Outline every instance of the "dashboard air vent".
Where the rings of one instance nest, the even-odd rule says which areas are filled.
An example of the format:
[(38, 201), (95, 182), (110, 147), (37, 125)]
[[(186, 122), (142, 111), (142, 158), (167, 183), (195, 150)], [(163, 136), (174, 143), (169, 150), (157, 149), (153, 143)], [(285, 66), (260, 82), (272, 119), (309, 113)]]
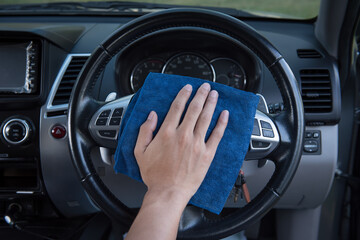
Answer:
[(305, 113), (326, 113), (331, 112), (332, 108), (332, 94), (330, 74), (327, 69), (307, 69), (300, 71), (301, 84), (301, 88), (304, 107)]
[(321, 58), (322, 56), (317, 50), (311, 49), (298, 49), (297, 52), (298, 57), (301, 58)]
[(73, 56), (62, 78), (59, 86), (55, 95), (52, 105), (68, 104), (69, 102), (70, 97), (72, 89), (75, 83), (80, 72), (88, 58), (88, 56)]

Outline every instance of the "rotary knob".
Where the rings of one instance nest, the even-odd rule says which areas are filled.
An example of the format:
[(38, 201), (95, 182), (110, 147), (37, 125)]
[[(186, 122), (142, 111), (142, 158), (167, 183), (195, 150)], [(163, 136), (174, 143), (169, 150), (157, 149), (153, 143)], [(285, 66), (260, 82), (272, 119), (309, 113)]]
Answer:
[(2, 133), (4, 138), (7, 142), (11, 144), (16, 145), (23, 143), (27, 140), (29, 139), (31, 129), (30, 126), (26, 120), (20, 119), (9, 119), (5, 124), (3, 128), (3, 132)]

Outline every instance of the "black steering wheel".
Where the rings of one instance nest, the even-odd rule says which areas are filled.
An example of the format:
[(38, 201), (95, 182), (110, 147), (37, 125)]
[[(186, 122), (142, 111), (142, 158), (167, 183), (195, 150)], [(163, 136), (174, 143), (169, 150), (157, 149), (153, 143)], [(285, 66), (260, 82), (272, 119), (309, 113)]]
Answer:
[(258, 159), (267, 158), (275, 163), (275, 172), (266, 186), (250, 203), (223, 217), (213, 220), (207, 219), (203, 210), (199, 209), (192, 211), (189, 218), (183, 217), (179, 227), (178, 238), (183, 239), (203, 239), (222, 238), (246, 228), (253, 223), (257, 221), (269, 211), (284, 193), (295, 173), (301, 156), (304, 130), (304, 112), (301, 97), (296, 80), (290, 68), (284, 59), (271, 43), (246, 24), (238, 19), (214, 11), (198, 9), (171, 9), (150, 14), (137, 18), (122, 27), (100, 44), (92, 54), (81, 72), (73, 90), (69, 106), (68, 120), (69, 138), (70, 149), (75, 167), (81, 179), (81, 183), (90, 196), (107, 215), (129, 227), (137, 213), (128, 208), (115, 197), (102, 181), (96, 171), (90, 157), (91, 149), (100, 145), (111, 148), (116, 146), (116, 139), (99, 139), (94, 122), (101, 112), (107, 109), (115, 110), (118, 106), (125, 108), (130, 101), (130, 97), (119, 99), (109, 103), (101, 102), (94, 99), (92, 91), (99, 76), (107, 64), (115, 55), (129, 46), (144, 39), (172, 33), (187, 32), (201, 33), (227, 41), (232, 44), (245, 46), (260, 58), (272, 74), (280, 90), (284, 103), (284, 111), (276, 115), (257, 112), (257, 118), (264, 118), (271, 123), (277, 141), (273, 141), (271, 151), (266, 151), (266, 156), (259, 153), (255, 154)]

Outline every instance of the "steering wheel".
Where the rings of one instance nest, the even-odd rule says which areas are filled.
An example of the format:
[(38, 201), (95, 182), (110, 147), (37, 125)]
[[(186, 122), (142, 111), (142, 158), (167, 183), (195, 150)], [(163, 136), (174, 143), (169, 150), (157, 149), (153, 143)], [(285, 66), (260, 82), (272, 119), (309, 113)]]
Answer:
[[(211, 220), (207, 219), (202, 209), (193, 208), (189, 217), (183, 217), (179, 227), (178, 238), (183, 239), (203, 239), (222, 238), (244, 229), (264, 216), (274, 205), (284, 193), (295, 173), (301, 156), (304, 130), (304, 112), (301, 97), (296, 80), (290, 68), (284, 59), (271, 43), (244, 22), (230, 16), (213, 11), (198, 9), (170, 9), (146, 15), (135, 19), (122, 27), (100, 44), (92, 54), (81, 72), (75, 85), (70, 99), (68, 117), (69, 143), (74, 165), (79, 175), (83, 186), (88, 194), (107, 215), (129, 228), (137, 213), (120, 202), (103, 183), (96, 171), (90, 157), (91, 149), (100, 146), (110, 148), (116, 148), (116, 135), (119, 131), (118, 126), (97, 126), (95, 122), (102, 112), (109, 110), (113, 112), (120, 108), (125, 109), (131, 98), (130, 96), (106, 103), (94, 99), (92, 91), (97, 80), (108, 62), (118, 53), (132, 44), (137, 43), (147, 38), (168, 34), (186, 32), (200, 33), (221, 39), (237, 46), (245, 46), (260, 58), (272, 74), (280, 90), (284, 103), (284, 111), (276, 115), (271, 115), (257, 111), (256, 118), (270, 122), (275, 138), (267, 138), (262, 135), (258, 136), (252, 136), (252, 140), (260, 140), (269, 144), (267, 151), (257, 151), (251, 146), (248, 155), (252, 155), (257, 159), (269, 159), (275, 163), (275, 171), (264, 189), (248, 204), (219, 219)], [(98, 132), (107, 130), (110, 134), (104, 137)]]

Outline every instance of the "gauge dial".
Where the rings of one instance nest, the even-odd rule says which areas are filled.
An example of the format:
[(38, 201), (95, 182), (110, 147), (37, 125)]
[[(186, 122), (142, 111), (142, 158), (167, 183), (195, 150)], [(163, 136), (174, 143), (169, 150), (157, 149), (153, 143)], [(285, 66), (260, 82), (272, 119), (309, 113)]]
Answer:
[(214, 71), (211, 65), (203, 58), (195, 54), (191, 53), (182, 53), (175, 56), (170, 59), (169, 60), (164, 67), (163, 73), (169, 74), (173, 74), (198, 78), (211, 81), (214, 81)]
[(239, 89), (245, 89), (246, 83), (246, 75), (244, 69), (238, 63), (231, 59), (227, 58), (219, 58), (211, 61), (211, 63), (215, 71), (216, 75), (216, 82), (220, 83)]
[(147, 76), (150, 72), (159, 73), (160, 73), (164, 65), (164, 61), (157, 59), (146, 59), (135, 66), (131, 74), (130, 80), (130, 84), (133, 91), (133, 92), (137, 92), (142, 86)]

